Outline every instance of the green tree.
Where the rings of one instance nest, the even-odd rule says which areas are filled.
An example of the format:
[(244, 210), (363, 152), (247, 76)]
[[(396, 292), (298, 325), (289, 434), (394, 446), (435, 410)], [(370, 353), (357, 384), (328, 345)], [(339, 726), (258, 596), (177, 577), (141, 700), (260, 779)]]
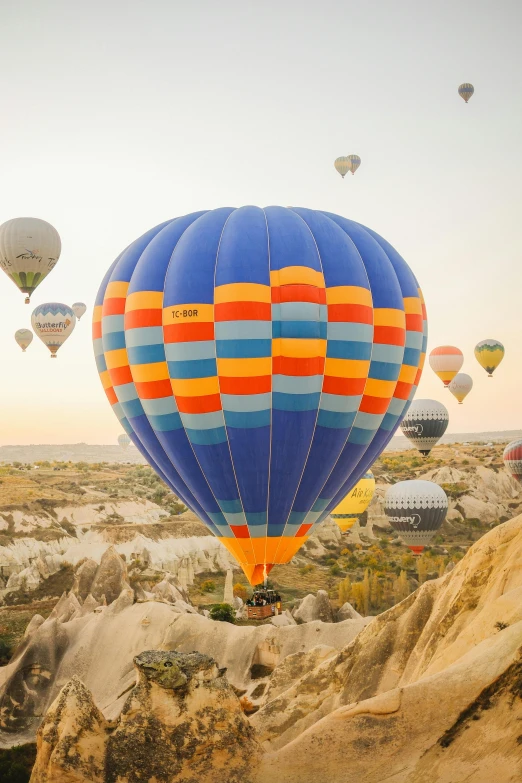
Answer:
[(210, 610), (210, 616), (212, 620), (226, 622), (234, 624), (235, 622), (235, 614), (234, 610), (230, 605), (225, 603), (221, 603), (213, 606)]
[(201, 591), (206, 593), (210, 593), (215, 591), (216, 587), (216, 583), (212, 580), (209, 579), (202, 582), (201, 587)]

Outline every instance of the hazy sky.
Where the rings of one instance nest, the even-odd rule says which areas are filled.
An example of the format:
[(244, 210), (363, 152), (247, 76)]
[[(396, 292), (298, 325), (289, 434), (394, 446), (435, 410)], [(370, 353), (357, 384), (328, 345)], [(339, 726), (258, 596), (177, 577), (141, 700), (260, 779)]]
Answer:
[[(522, 59), (520, 55), (522, 8), (518, 1), (483, 0), (423, 2), (416, 0), (263, 0), (109, 0), (1, 0), (0, 222), (23, 214), (51, 221), (62, 237), (63, 251), (57, 267), (33, 295), (33, 306), (46, 301), (85, 301), (90, 308), (54, 362), (37, 337), (24, 355), (12, 339), (16, 328), (29, 327), (32, 308), (3, 273), (0, 278), (0, 330), (3, 381), (0, 388), (0, 443), (112, 443), (121, 431), (100, 386), (90, 343), (90, 317), (97, 288), (112, 259), (134, 238), (163, 220), (200, 209), (225, 206), (284, 204), (330, 210), (370, 226), (394, 245), (414, 270), (424, 291), (429, 315), (429, 349), (446, 342), (460, 346), (476, 386), (461, 407), (427, 366), (417, 396), (441, 399), (450, 409), (450, 432), (522, 428), (521, 369)], [(491, 336), (505, 343), (506, 357), (493, 380), (489, 380), (472, 355), (475, 343)], [(332, 167), (335, 157), (357, 152), (363, 160), (357, 175), (342, 180)], [(469, 106), (458, 97), (457, 86), (466, 80), (476, 85)]]

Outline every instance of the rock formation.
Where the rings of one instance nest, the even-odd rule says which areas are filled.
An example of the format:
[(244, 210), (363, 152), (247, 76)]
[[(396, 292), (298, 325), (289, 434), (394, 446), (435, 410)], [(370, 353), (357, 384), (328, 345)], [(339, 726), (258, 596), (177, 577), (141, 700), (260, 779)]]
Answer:
[(306, 596), (297, 604), (292, 613), (294, 619), (298, 622), (310, 622), (317, 620), (330, 623), (334, 621), (333, 611), (330, 602), (327, 592), (323, 590), (319, 590), (316, 596), (310, 594)]

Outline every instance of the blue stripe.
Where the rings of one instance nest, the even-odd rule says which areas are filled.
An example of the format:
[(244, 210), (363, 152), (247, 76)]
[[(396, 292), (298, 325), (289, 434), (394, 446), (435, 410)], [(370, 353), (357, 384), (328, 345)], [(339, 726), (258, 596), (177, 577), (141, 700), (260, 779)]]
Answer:
[(187, 430), (205, 430), (218, 429), (224, 427), (224, 419), (222, 410), (205, 413), (182, 413), (181, 418), (183, 424)]
[(333, 358), (356, 360), (370, 360), (372, 353), (372, 347), (371, 343), (361, 342), (355, 342), (328, 340), (326, 357)]
[(221, 402), (224, 411), (248, 412), (266, 410), (271, 407), (271, 392), (248, 395), (239, 395), (221, 394)]
[(163, 333), (163, 328), (160, 326), (155, 326), (153, 327), (143, 327), (128, 329), (126, 330), (125, 335), (127, 346), (145, 346), (159, 344), (163, 344), (164, 340)]
[(165, 353), (168, 361), (180, 361), (215, 358), (215, 344), (213, 340), (207, 341), (198, 341), (175, 343), (169, 343), (165, 344)]
[(124, 349), (126, 346), (125, 333), (121, 331), (111, 332), (104, 334), (103, 339), (103, 348), (105, 352), (115, 350)]
[(165, 361), (165, 354), (163, 344), (159, 345), (154, 345), (130, 347), (128, 349), (128, 359), (130, 365), (135, 365), (150, 364)]
[(323, 381), (323, 375), (307, 376), (289, 376), (276, 374), (272, 376), (272, 384), (273, 392), (279, 392), (289, 394), (297, 394), (315, 392), (321, 392)]
[(220, 428), (205, 430), (199, 430), (184, 428), (191, 443), (197, 445), (211, 445), (221, 443), (225, 443), (227, 439), (225, 427), (218, 427)]
[(145, 415), (140, 401), (141, 400), (135, 399), (127, 402), (121, 401), (122, 407), (126, 417), (131, 420), (140, 416)]
[(414, 366), (418, 366), (420, 359), (420, 350), (412, 348), (405, 348), (404, 352), (403, 363), (407, 365)]
[(179, 429), (183, 427), (182, 421), (179, 413), (171, 413), (173, 414), (157, 415), (148, 415), (148, 418), (152, 427), (155, 431), (168, 432)]
[(349, 412), (343, 413), (321, 409), (320, 408), (318, 415), (317, 426), (320, 426), (332, 429), (349, 429), (355, 420), (356, 412)]
[(272, 336), (274, 339), (279, 337), (309, 339), (326, 339), (327, 335), (327, 323), (316, 321), (275, 321), (272, 322)]
[(269, 408), (268, 410), (248, 412), (225, 411), (225, 422), (227, 427), (238, 428), (253, 428), (265, 426), (269, 426), (271, 421), (271, 412)]
[(239, 339), (271, 339), (271, 321), (253, 320), (239, 320), (237, 321), (219, 321), (214, 324), (216, 340)]
[(320, 393), (300, 394), (286, 394), (277, 392), (273, 392), (272, 397), (272, 407), (277, 410), (298, 411), (308, 411), (316, 409), (319, 405)]
[(272, 343), (270, 339), (228, 339), (226, 340), (216, 340), (216, 352), (218, 358), (247, 358), (270, 357), (272, 349)]
[(397, 380), (402, 365), (383, 362), (372, 361), (369, 370), (368, 377), (373, 379), (393, 381)]
[(213, 377), (217, 376), (217, 368), (215, 359), (200, 359), (198, 360), (190, 361), (168, 362), (168, 366), (170, 377), (174, 379), (187, 379)]

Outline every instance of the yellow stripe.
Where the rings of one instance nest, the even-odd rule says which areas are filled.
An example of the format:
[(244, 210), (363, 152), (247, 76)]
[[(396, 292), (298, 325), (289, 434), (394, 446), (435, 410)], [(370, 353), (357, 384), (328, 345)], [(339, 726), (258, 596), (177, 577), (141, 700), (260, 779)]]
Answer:
[(271, 288), (267, 285), (251, 283), (233, 283), (215, 287), (214, 295), (214, 304), (244, 301), (250, 301), (271, 303)]
[(391, 398), (394, 392), (396, 384), (396, 381), (386, 381), (368, 378), (364, 391), (364, 395), (385, 398)]
[(163, 309), (163, 325), (200, 322), (214, 322), (214, 305), (195, 303), (193, 304), (174, 305)]
[(357, 304), (369, 306), (373, 304), (370, 290), (357, 286), (336, 286), (334, 287), (326, 288), (326, 300), (328, 305), (341, 304)]
[(128, 282), (115, 281), (108, 284), (105, 292), (104, 299), (113, 298), (119, 298), (126, 297), (129, 286)]
[(457, 370), (454, 370), (450, 371), (435, 371), (437, 375), (441, 380), (446, 381), (451, 381), (457, 374)]
[(109, 370), (118, 368), (128, 366), (128, 357), (126, 349), (117, 349), (105, 353), (105, 358), (108, 371)]
[(374, 326), (388, 326), (405, 327), (405, 314), (402, 310), (387, 308), (374, 308)]
[(307, 358), (324, 357), (326, 354), (326, 340), (321, 339), (289, 338), (276, 338), (272, 340), (272, 356), (279, 356), (301, 358)]
[(346, 378), (364, 378), (367, 376), (370, 362), (366, 360), (351, 360), (326, 357), (324, 375)]
[(218, 375), (222, 376), (231, 377), (251, 377), (267, 375), (271, 375), (272, 371), (272, 357), (261, 357), (259, 358), (217, 358)]
[(217, 376), (193, 379), (171, 379), (172, 388), (174, 395), (182, 396), (205, 396), (219, 393), (219, 382)]
[(102, 317), (103, 305), (98, 305), (93, 308), (93, 323), (98, 323), (101, 321)]
[(417, 372), (418, 367), (409, 365), (403, 365), (399, 375), (398, 382), (413, 383), (415, 379)]
[(101, 381), (103, 386), (104, 390), (106, 390), (112, 387), (112, 383), (110, 377), (110, 375), (108, 371), (102, 371), (99, 375)]
[(134, 382), (142, 382), (155, 381), (169, 379), (168, 367), (166, 362), (158, 362), (149, 364), (133, 365), (131, 371)]
[(408, 314), (415, 314), (422, 315), (422, 303), (419, 297), (407, 297), (403, 299), (405, 312)]
[(144, 309), (161, 309), (163, 305), (163, 292), (151, 291), (141, 291), (130, 294), (127, 298), (125, 308), (125, 312)]
[(271, 271), (270, 276), (271, 286), (279, 286), (293, 284), (306, 284), (324, 288), (324, 278), (322, 273), (305, 266), (290, 266), (276, 271)]

